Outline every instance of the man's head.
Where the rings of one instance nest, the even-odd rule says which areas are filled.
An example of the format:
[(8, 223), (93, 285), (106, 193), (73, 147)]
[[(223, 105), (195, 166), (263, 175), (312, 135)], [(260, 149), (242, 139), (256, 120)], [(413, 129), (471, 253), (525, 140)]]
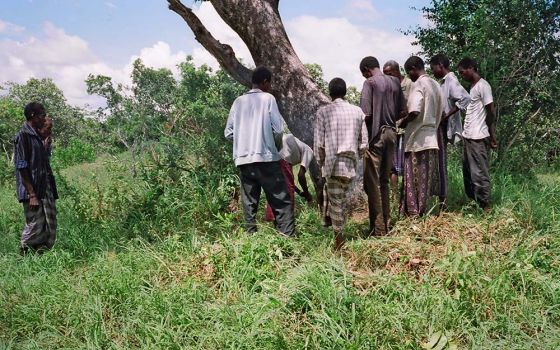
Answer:
[(437, 79), (441, 79), (446, 76), (449, 72), (450, 68), (450, 62), (448, 58), (448, 57), (443, 54), (437, 54), (430, 59), (430, 66), (432, 71), (434, 75)]
[(272, 73), (267, 67), (261, 66), (254, 69), (252, 73), (252, 83), (254, 88), (258, 88), (265, 92), (271, 92), (271, 85)]
[(379, 69), (379, 62), (375, 57), (371, 56), (367, 56), (361, 60), (360, 65), (359, 67), (362, 74), (366, 79), (372, 76), (373, 72), (376, 68)]
[(30, 123), (33, 128), (37, 130), (41, 128), (45, 122), (46, 113), (45, 109), (41, 103), (35, 102), (31, 102), (26, 105), (24, 109), (24, 114), (28, 123)]
[(38, 131), (41, 137), (45, 138), (44, 139), (52, 135), (52, 131), (53, 121), (51, 117), (46, 117), (43, 125)]
[(400, 79), (402, 78), (399, 65), (396, 61), (392, 60), (389, 60), (384, 64), (383, 69), (383, 74), (388, 75), (396, 77)]
[(329, 83), (329, 94), (332, 100), (334, 100), (337, 98), (342, 98), (346, 95), (347, 89), (346, 84), (344, 80), (340, 78), (333, 78)]
[(475, 75), (477, 75), (477, 66), (476, 61), (468, 57), (464, 57), (457, 65), (459, 74), (460, 74), (463, 79), (469, 82), (473, 82), (475, 78)]
[(413, 82), (415, 82), (421, 75), (425, 74), (425, 68), (423, 60), (420, 57), (416, 56), (410, 56), (405, 63), (405, 70), (408, 75)]

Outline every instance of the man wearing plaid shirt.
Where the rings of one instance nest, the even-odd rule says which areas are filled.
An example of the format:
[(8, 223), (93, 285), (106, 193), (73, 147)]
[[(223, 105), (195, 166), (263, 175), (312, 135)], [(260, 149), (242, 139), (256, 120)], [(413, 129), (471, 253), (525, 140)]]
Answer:
[(345, 241), (342, 234), (345, 220), (345, 212), (346, 196), (352, 181), (356, 174), (358, 159), (363, 155), (367, 148), (367, 131), (364, 121), (365, 116), (360, 108), (352, 105), (345, 101), (346, 87), (344, 80), (335, 77), (329, 84), (329, 93), (333, 102), (319, 109), (316, 120), (314, 143), (314, 150), (317, 161), (322, 170), (322, 175), (326, 180), (326, 190), (324, 210), (325, 218), (330, 217), (335, 235), (335, 250), (339, 250)]

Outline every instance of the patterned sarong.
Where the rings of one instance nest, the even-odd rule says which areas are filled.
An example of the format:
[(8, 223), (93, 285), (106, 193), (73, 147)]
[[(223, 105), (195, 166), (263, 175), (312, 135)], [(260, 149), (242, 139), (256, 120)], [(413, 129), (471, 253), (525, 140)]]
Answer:
[(346, 200), (349, 189), (352, 182), (352, 178), (334, 176), (326, 179), (326, 184), (324, 188), (324, 218), (328, 217), (331, 219), (333, 228), (335, 233), (341, 233), (344, 227), (346, 216)]
[(52, 192), (49, 185), (44, 198), (39, 201), (39, 205), (36, 209), (31, 209), (27, 201), (23, 203), (25, 217), (26, 223), (21, 236), (21, 246), (31, 248), (32, 250), (51, 249), (55, 243), (57, 223), (56, 216), (56, 203)]
[(432, 196), (436, 196), (440, 194), (439, 168), (438, 149), (430, 149), (418, 152), (406, 152), (405, 157), (404, 176), (401, 196), (400, 211), (401, 215), (407, 215), (416, 216), (425, 214), (428, 199)]

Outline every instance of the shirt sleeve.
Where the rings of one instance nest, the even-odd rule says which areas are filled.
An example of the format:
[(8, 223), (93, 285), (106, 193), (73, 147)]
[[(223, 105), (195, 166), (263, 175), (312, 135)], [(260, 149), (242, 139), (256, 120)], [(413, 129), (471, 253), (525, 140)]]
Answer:
[(449, 96), (450, 98), (460, 110), (464, 112), (467, 108), (470, 102), (470, 96), (464, 87), (460, 84), (458, 80), (452, 80), (450, 83)]
[(315, 128), (314, 143), (314, 151), (317, 162), (319, 166), (323, 166), (325, 158), (325, 131), (324, 118), (321, 108), (317, 113)]
[(360, 106), (363, 112), (366, 116), (372, 116), (373, 113), (372, 108), (372, 89), (368, 81), (368, 80), (364, 81), (364, 82), (361, 94), (360, 102)]
[(277, 136), (283, 134), (285, 122), (282, 116), (280, 113), (276, 100), (273, 96), (271, 96), (270, 111), (270, 117), (273, 134)]
[(24, 141), (21, 134), (15, 138), (14, 143), (14, 162), (15, 168), (19, 170), (29, 168), (29, 161), (31, 157), (31, 154), (27, 154), (26, 148), (24, 144)]
[(418, 83), (414, 83), (410, 92), (409, 98), (408, 101), (408, 111), (409, 113), (414, 112), (421, 112), (424, 98), (422, 89)]
[(300, 140), (297, 140), (301, 157), (301, 166), (305, 167), (307, 170), (313, 158), (313, 150), (306, 144)]
[(481, 99), (483, 103), (484, 106), (486, 106), (491, 103), (493, 102), (492, 90), (491, 89), (490, 85), (487, 83), (481, 86)]
[(235, 101), (230, 110), (226, 124), (225, 131), (224, 129), (224, 134), (225, 138), (231, 141), (233, 141), (234, 124), (236, 112), (236, 103)]

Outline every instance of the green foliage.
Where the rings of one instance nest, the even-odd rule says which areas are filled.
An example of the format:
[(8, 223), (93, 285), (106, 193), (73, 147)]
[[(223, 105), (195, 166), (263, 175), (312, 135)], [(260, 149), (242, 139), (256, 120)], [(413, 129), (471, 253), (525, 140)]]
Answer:
[(558, 150), (558, 128), (557, 117), (560, 112), (560, 105), (556, 97), (560, 91), (560, 37), (560, 8), (557, 1), (541, 0), (494, 1), (480, 0), (432, 0), (429, 6), (421, 9), (429, 24), (407, 32), (415, 36), (427, 59), (438, 53), (446, 53), (454, 64), (467, 55), (478, 61), (480, 74), (491, 84), (498, 111), (498, 125), (499, 153), (501, 160), (516, 168), (520, 166), (527, 168), (544, 162), (546, 153)]
[(95, 160), (96, 155), (95, 151), (94, 146), (79, 139), (73, 138), (68, 143), (65, 148), (57, 149), (55, 145), (51, 162), (54, 167), (64, 168), (69, 166), (86, 162), (91, 162)]

